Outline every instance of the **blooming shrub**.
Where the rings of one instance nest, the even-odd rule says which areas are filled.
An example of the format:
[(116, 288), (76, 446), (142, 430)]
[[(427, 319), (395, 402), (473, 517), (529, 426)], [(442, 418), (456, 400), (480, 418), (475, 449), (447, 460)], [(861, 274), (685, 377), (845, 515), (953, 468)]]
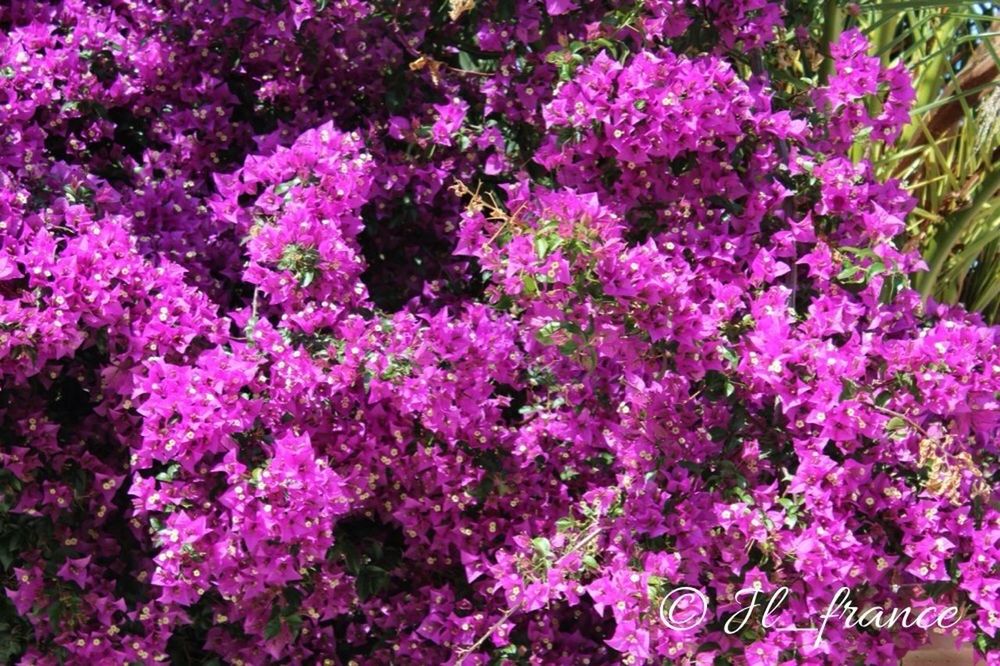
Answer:
[[(0, 655), (21, 663), (638, 664), (893, 663), (928, 638), (924, 629), (829, 625), (823, 637), (779, 631), (756, 616), (737, 633), (725, 630), (743, 588), (791, 591), (778, 625), (807, 624), (846, 586), (860, 604), (900, 608), (950, 603), (964, 610), (954, 635), (1000, 665), (1000, 517), (994, 485), (1000, 472), (1000, 334), (971, 313), (921, 301), (906, 284), (922, 262), (898, 243), (911, 202), (897, 183), (877, 183), (867, 162), (848, 158), (855, 136), (891, 141), (907, 119), (912, 93), (905, 70), (884, 71), (859, 32), (849, 29), (832, 49), (833, 75), (820, 85), (803, 12), (765, 0), (714, 1), (453, 0), (447, 4), (343, 0), (63, 2), (0, 7), (0, 357), (0, 568), (6, 595), (0, 607)], [(682, 630), (661, 621), (662, 601), (682, 586), (701, 590), (711, 602), (704, 623)]]

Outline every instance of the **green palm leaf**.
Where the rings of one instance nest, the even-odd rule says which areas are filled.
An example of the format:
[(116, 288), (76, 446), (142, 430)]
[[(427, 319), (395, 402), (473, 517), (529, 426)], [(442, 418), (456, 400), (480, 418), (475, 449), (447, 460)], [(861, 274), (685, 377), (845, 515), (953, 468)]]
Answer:
[(919, 246), (931, 270), (916, 277), (915, 286), (924, 296), (950, 303), (960, 302), (981, 312), (989, 321), (1000, 322), (1000, 101), (1000, 6), (994, 3), (902, 0), (855, 5), (861, 12), (843, 12), (837, 3), (829, 2), (824, 6), (824, 21), (837, 21), (835, 26), (824, 29), (824, 37), (838, 34), (845, 21), (852, 21), (868, 33), (874, 51), (887, 66), (903, 62), (913, 76), (916, 99), (910, 123), (894, 146), (883, 146), (860, 138), (853, 155), (872, 159), (883, 178), (899, 178), (918, 202), (908, 228), (910, 242)]

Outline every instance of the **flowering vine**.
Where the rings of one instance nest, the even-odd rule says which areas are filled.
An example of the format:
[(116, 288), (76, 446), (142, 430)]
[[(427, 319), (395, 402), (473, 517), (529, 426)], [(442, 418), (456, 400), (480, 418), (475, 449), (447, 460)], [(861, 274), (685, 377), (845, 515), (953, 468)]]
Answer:
[[(907, 284), (924, 265), (898, 241), (912, 203), (898, 183), (876, 181), (868, 161), (850, 159), (855, 138), (891, 142), (907, 120), (913, 93), (905, 70), (885, 70), (856, 29), (823, 51), (795, 4), (757, 0), (488, 0), (424, 3), (341, 0), (98, 3), (64, 0), (0, 7), (0, 383), (0, 656), (23, 663), (628, 664), (892, 664), (928, 639), (926, 628), (830, 624), (822, 638), (774, 629), (816, 618), (846, 586), (860, 607), (962, 607), (950, 636), (1000, 664), (1000, 513), (994, 488), (1000, 468), (1000, 335), (974, 314), (921, 299)], [(710, 602), (702, 624), (680, 628), (663, 621), (662, 604), (681, 588), (697, 589)], [(771, 593), (786, 587), (788, 600), (770, 620), (754, 613), (732, 633), (744, 589)]]

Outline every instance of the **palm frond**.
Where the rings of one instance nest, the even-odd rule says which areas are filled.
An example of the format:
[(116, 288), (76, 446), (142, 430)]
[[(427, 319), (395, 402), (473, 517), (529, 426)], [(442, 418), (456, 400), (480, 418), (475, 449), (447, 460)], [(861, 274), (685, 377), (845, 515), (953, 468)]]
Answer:
[(1000, 7), (996, 3), (929, 0), (902, 0), (894, 2), (869, 2), (859, 5), (861, 11), (853, 21), (870, 36), (873, 52), (888, 66), (903, 62), (913, 76), (916, 98), (909, 125), (894, 145), (882, 146), (860, 137), (853, 155), (871, 158), (883, 178), (899, 178), (918, 203), (907, 229), (911, 242), (919, 246), (930, 269), (916, 278), (915, 285), (923, 295), (946, 303), (960, 302), (981, 312), (989, 321), (1000, 322)]

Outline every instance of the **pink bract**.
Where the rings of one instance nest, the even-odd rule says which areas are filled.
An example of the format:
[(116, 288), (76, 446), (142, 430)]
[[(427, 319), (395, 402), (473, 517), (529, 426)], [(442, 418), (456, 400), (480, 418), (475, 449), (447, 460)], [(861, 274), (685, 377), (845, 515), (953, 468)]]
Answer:
[[(379, 0), (25, 1), (0, 8), (0, 574), (0, 656), (25, 663), (434, 664), (892, 664), (927, 639), (921, 628), (874, 631), (832, 623), (817, 646), (809, 634), (768, 630), (758, 618), (734, 635), (723, 628), (743, 588), (791, 589), (781, 623), (809, 623), (847, 586), (860, 606), (963, 606), (955, 636), (1000, 664), (1000, 517), (994, 485), (1000, 471), (1000, 331), (959, 308), (921, 302), (907, 279), (924, 265), (898, 241), (912, 202), (897, 182), (877, 182), (867, 161), (851, 162), (847, 149), (859, 134), (892, 141), (907, 120), (913, 93), (905, 70), (884, 70), (858, 30), (847, 30), (833, 49), (833, 75), (792, 92), (782, 81), (777, 48), (812, 38), (778, 3), (755, 0), (384, 2)], [(711, 601), (703, 624), (671, 629), (660, 615), (662, 600), (686, 585)]]

